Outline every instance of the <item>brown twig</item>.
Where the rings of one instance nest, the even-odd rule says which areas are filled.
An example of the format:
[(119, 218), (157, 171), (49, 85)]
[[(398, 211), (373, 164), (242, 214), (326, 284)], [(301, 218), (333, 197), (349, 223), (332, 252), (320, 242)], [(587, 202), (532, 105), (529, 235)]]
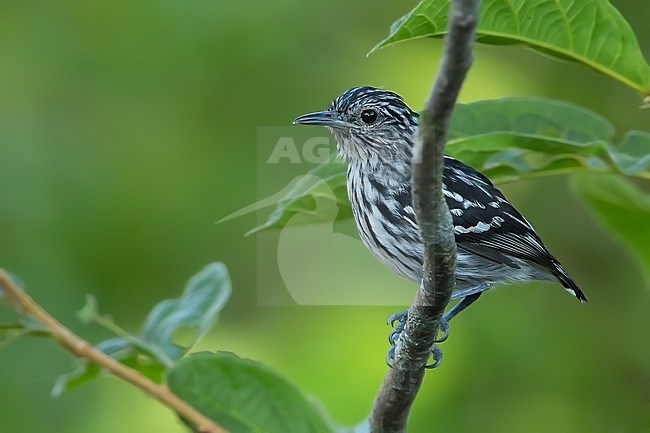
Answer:
[(460, 89), (472, 61), (472, 49), (478, 17), (479, 0), (452, 0), (445, 42), (445, 48), (440, 69), (420, 119), (413, 156), (411, 185), (412, 184), (414, 208), (424, 246), (423, 280), (408, 314), (406, 325), (396, 345), (393, 368), (389, 370), (375, 400), (369, 421), (371, 433), (405, 432), (408, 413), (422, 382), (426, 363), (455, 283), (456, 247), (451, 216), (442, 192), (443, 157), (449, 123)]
[(64, 348), (79, 358), (85, 359), (140, 389), (167, 407), (174, 411), (191, 425), (200, 433), (226, 433), (226, 430), (219, 426), (181, 399), (172, 393), (167, 386), (155, 383), (138, 372), (124, 365), (100, 351), (68, 329), (49, 314), (18, 286), (11, 278), (7, 272), (0, 268), (0, 290), (4, 290), (4, 296), (15, 310), (34, 319), (46, 328), (54, 339)]

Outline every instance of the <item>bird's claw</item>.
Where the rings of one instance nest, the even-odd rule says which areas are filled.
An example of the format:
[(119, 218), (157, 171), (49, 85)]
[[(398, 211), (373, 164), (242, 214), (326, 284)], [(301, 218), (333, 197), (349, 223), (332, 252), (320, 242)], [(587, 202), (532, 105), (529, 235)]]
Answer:
[[(395, 328), (389, 333), (388, 340), (391, 346), (386, 357), (386, 362), (388, 366), (392, 368), (395, 355), (396, 345), (400, 335), (404, 329), (408, 315), (408, 310), (404, 310), (404, 311), (393, 314), (387, 317), (387, 324)], [(431, 350), (432, 363), (426, 365), (425, 368), (430, 369), (436, 368), (442, 361), (442, 351), (434, 344)], [(445, 341), (449, 335), (449, 326), (448, 321), (443, 318), (440, 323), (440, 327), (439, 331), (442, 335), (436, 338), (435, 343), (440, 343)]]
[[(438, 367), (442, 361), (443, 357), (443, 353), (442, 353), (441, 349), (434, 345), (431, 349), (431, 357), (433, 361), (432, 363), (427, 363), (425, 366), (426, 369), (432, 369)], [(396, 345), (391, 345), (386, 357), (386, 364), (391, 368), (393, 368), (393, 363), (395, 356)]]
[[(388, 340), (391, 345), (394, 345), (399, 337), (405, 326), (408, 315), (408, 310), (406, 310), (401, 312), (389, 315), (386, 322), (389, 325), (394, 328), (389, 334)], [(450, 333), (450, 329), (448, 321), (444, 318), (442, 318), (438, 332), (442, 334), (435, 339), (435, 343), (441, 343), (447, 340)], [(397, 326), (394, 325), (397, 321)]]
[(391, 346), (388, 351), (386, 357), (386, 364), (391, 368), (393, 368), (393, 363), (395, 352), (396, 345), (391, 345)]
[(390, 345), (393, 346), (396, 344), (403, 329), (400, 329), (400, 327), (393, 329), (389, 334), (388, 339)]
[(449, 336), (449, 325), (448, 321), (443, 318), (440, 323), (440, 326), (438, 332), (442, 334), (441, 335), (436, 337), (435, 343), (441, 343), (447, 340)]
[[(395, 345), (400, 335), (404, 328), (408, 314), (408, 310), (405, 310), (398, 313), (392, 314), (388, 316), (387, 320), (387, 324), (394, 328), (389, 334), (388, 340), (390, 345), (393, 346)], [(394, 325), (397, 321), (397, 326)]]
[(408, 315), (408, 310), (403, 310), (403, 311), (389, 315), (387, 318), (386, 323), (392, 327), (394, 327), (395, 323), (396, 322), (400, 322), (398, 323), (402, 325), (402, 328), (404, 324)]
[(431, 355), (433, 362), (430, 364), (426, 364), (425, 367), (427, 369), (432, 369), (438, 367), (442, 361), (443, 355), (442, 351), (435, 345), (434, 345), (431, 350)]

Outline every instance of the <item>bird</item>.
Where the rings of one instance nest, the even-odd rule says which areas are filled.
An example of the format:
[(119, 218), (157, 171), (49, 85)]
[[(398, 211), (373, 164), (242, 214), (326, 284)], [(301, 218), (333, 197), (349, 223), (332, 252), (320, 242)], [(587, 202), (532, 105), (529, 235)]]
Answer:
[[(346, 185), (355, 225), (362, 242), (379, 261), (396, 273), (419, 284), (423, 276), (423, 247), (412, 202), (411, 173), (412, 152), (419, 115), (408, 107), (401, 96), (391, 91), (369, 86), (350, 88), (334, 99), (326, 110), (296, 117), (293, 124), (326, 126), (334, 136), (339, 157), (347, 162)], [(456, 280), (451, 299), (461, 299), (444, 315), (441, 327), (444, 335), (435, 342), (444, 341), (448, 335), (448, 322), (480, 297), (483, 292), (496, 285), (527, 282), (534, 280), (556, 281), (581, 302), (587, 301), (583, 292), (547, 248), (532, 226), (485, 175), (456, 159), (445, 155), (442, 177), (442, 190), (451, 215), (457, 250)], [(390, 365), (397, 339), (405, 324), (407, 310), (388, 317), (390, 323), (399, 322), (388, 338), (391, 345), (387, 361)], [(434, 367), (440, 364), (442, 353), (435, 345), (433, 349)]]

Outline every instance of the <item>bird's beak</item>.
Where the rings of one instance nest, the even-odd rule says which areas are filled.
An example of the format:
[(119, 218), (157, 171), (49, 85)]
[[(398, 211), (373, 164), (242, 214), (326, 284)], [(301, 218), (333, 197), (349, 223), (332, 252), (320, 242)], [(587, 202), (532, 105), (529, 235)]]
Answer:
[(355, 126), (338, 118), (335, 112), (331, 111), (323, 111), (321, 112), (310, 113), (297, 117), (293, 122), (293, 124), (313, 125), (318, 125), (336, 128), (352, 128)]

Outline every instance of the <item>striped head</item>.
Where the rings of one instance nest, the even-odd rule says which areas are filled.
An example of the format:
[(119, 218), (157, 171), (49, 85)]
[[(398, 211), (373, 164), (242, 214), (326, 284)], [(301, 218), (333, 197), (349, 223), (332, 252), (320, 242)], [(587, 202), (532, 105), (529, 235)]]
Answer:
[(366, 86), (351, 88), (336, 98), (325, 111), (306, 114), (295, 119), (293, 124), (320, 125), (328, 127), (336, 139), (338, 152), (341, 157), (364, 172), (382, 171), (388, 167), (395, 169), (408, 176), (410, 172), (411, 153), (418, 116), (405, 104), (400, 96), (395, 93), (381, 89)]

